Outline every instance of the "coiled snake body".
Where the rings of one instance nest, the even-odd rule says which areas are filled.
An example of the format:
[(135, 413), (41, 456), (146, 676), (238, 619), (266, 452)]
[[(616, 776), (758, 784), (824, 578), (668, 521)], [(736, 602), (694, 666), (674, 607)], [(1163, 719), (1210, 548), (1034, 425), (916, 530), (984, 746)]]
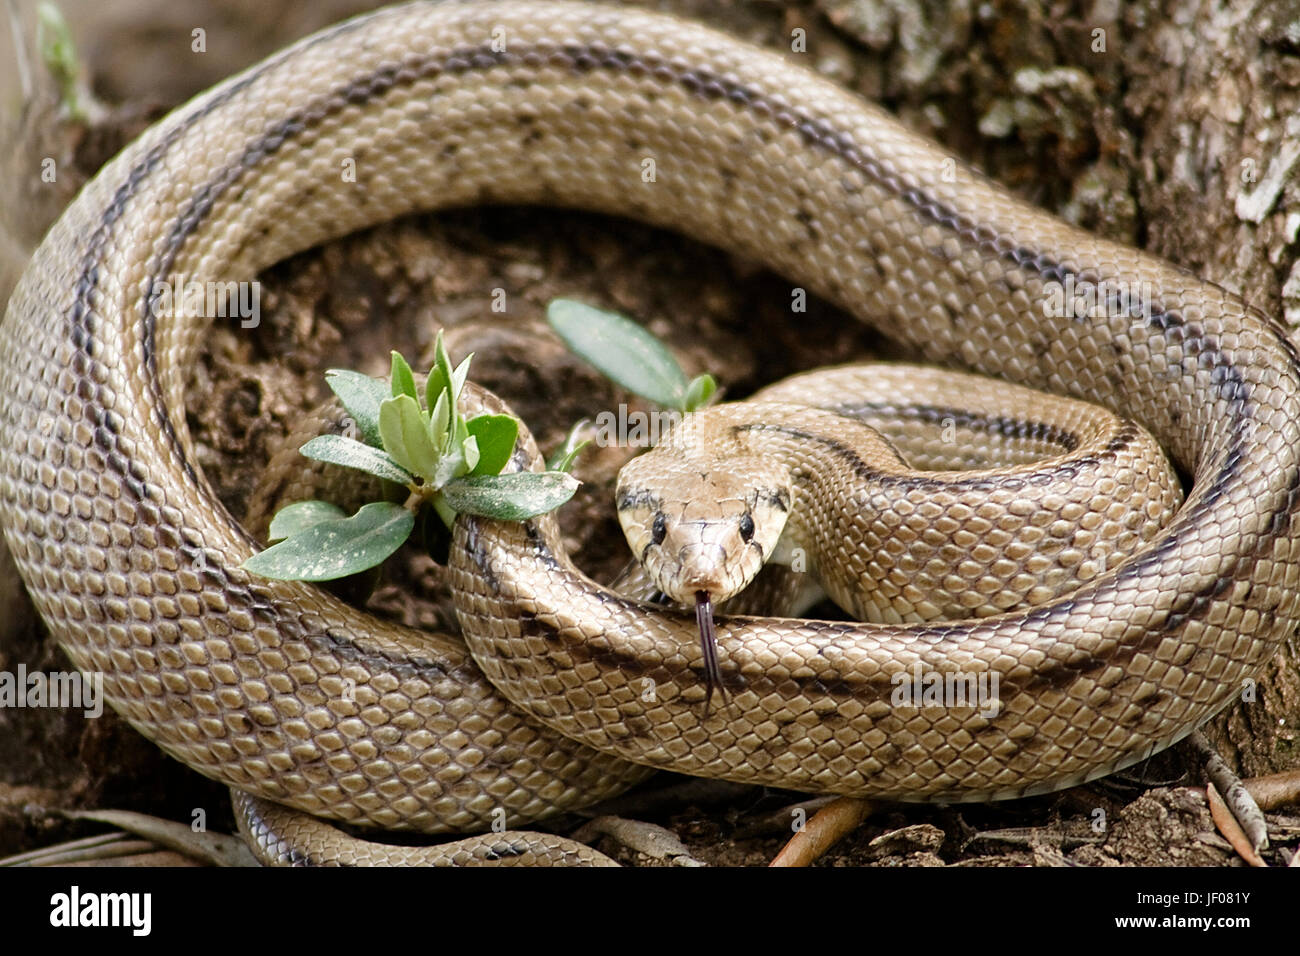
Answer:
[[(425, 831), (486, 829), (503, 813), (511, 826), (601, 798), (645, 774), (642, 765), (831, 793), (948, 800), (1001, 798), (1061, 788), (1130, 764), (1176, 741), (1225, 706), (1297, 623), (1300, 402), (1297, 356), (1278, 327), (1226, 291), (1146, 254), (1092, 237), (1018, 201), (856, 97), (782, 58), (694, 25), (630, 8), (515, 1), (394, 7), (322, 32), (194, 100), (151, 129), (89, 183), (41, 245), (12, 298), (0, 335), (0, 521), (42, 617), (80, 669), (104, 672), (107, 700), (139, 730), (186, 764), (249, 794), (335, 820)], [(192, 465), (182, 394), (206, 319), (156, 315), (147, 292), (173, 275), (239, 279), (308, 246), (407, 212), (487, 201), (556, 203), (628, 215), (711, 241), (793, 276), (928, 359), (1099, 403), (1148, 427), (1193, 482), (1182, 509), (1136, 558), (1039, 607), (983, 620), (895, 625), (724, 618), (717, 635), (733, 706), (703, 716), (694, 620), (619, 598), (572, 571), (550, 518), (515, 525), (459, 521), (451, 556), (459, 615), (490, 685), (455, 641), (379, 623), (310, 586), (261, 581), (238, 569), (255, 547)], [(999, 711), (890, 707), (891, 674), (917, 666), (1000, 677)], [(1044, 315), (1052, 282), (1111, 283), (1141, 292), (1100, 316)], [(656, 182), (641, 179), (645, 158), (655, 159)], [(344, 160), (356, 162), (356, 182), (339, 174)]]

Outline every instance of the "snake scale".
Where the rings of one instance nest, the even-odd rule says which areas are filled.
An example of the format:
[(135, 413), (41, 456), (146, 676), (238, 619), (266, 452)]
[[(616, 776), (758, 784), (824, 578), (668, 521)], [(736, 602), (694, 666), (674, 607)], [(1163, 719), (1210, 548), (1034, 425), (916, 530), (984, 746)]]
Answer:
[[(248, 794), (255, 843), (262, 800), (348, 823), (432, 832), (486, 830), (503, 815), (511, 827), (602, 798), (657, 767), (810, 791), (914, 800), (985, 800), (1051, 791), (1127, 766), (1180, 739), (1228, 703), (1297, 624), (1300, 365), (1281, 328), (1226, 291), (1145, 253), (1096, 238), (1020, 201), (855, 96), (785, 58), (688, 22), (630, 8), (510, 0), (498, 3), (417, 3), (383, 10), (318, 33), (177, 109), (116, 158), (82, 191), (34, 254), (0, 328), (0, 521), (23, 578), (49, 629), (80, 669), (102, 672), (108, 702), (137, 729), (188, 766)], [(620, 598), (572, 570), (551, 517), (518, 524), (459, 520), (450, 557), (458, 613), (481, 672), (455, 641), (378, 622), (311, 586), (256, 580), (238, 566), (258, 545), (225, 510), (193, 463), (182, 395), (207, 319), (154, 314), (147, 291), (171, 275), (243, 279), (301, 249), (407, 212), (488, 202), (557, 204), (625, 215), (709, 241), (791, 276), (930, 361), (1101, 404), (1148, 427), (1192, 483), (1181, 510), (1133, 559), (1040, 606), (983, 619), (894, 625), (723, 617), (716, 636), (732, 705), (704, 715), (694, 618)], [(891, 675), (914, 666), (999, 676), (999, 711), (890, 707)], [(1142, 292), (1123, 309), (1053, 319), (1042, 306), (1056, 282), (1087, 289), (1113, 282)], [(486, 856), (526, 856), (503, 834)], [(645, 158), (655, 159), (655, 182), (642, 179)]]

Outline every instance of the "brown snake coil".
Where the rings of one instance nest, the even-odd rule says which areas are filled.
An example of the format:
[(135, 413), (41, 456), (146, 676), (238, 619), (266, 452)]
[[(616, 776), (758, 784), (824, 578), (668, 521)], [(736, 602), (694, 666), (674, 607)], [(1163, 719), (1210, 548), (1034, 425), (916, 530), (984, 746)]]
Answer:
[[(382, 11), (320, 33), (206, 93), (153, 127), (90, 182), (36, 251), (0, 327), (0, 519), (24, 580), (49, 628), (80, 669), (103, 672), (107, 700), (139, 730), (190, 767), (253, 795), (336, 820), (427, 831), (487, 829), (503, 811), (510, 826), (593, 801), (643, 776), (642, 765), (814, 791), (911, 799), (976, 800), (1045, 792), (1122, 768), (1178, 740), (1227, 704), (1296, 625), (1300, 404), (1297, 357), (1278, 327), (1227, 292), (1147, 254), (1089, 236), (1017, 200), (844, 90), (780, 57), (700, 27), (641, 11), (566, 2), (416, 4)], [(310, 586), (254, 580), (237, 566), (256, 548), (193, 466), (182, 395), (206, 320), (155, 315), (146, 293), (174, 275), (242, 279), (300, 249), (407, 212), (481, 202), (547, 202), (627, 215), (711, 241), (796, 278), (930, 360), (1097, 402), (1148, 427), (1194, 483), (1180, 512), (1137, 557), (1039, 608), (981, 620), (896, 626), (754, 619), (719, 621), (719, 651), (733, 706), (703, 718), (694, 620), (621, 599), (572, 571), (550, 518), (517, 525), (460, 521), (451, 555), (459, 616), (492, 687), (453, 640), (379, 623)], [(892, 674), (912, 667), (999, 675), (1001, 707), (992, 719), (970, 709), (892, 708)], [(1052, 283), (1116, 283), (1134, 292), (1125, 306), (1082, 318), (1044, 314)], [(641, 180), (645, 157), (656, 159), (656, 182)], [(356, 161), (356, 183), (339, 175), (346, 159)]]
[(631, 549), (671, 601), (690, 606), (701, 589), (721, 603), (746, 586), (765, 561), (788, 566), (797, 559), (832, 599), (861, 621), (900, 623), (982, 617), (1049, 601), (1102, 573), (1152, 540), (1182, 502), (1177, 479), (1151, 435), (1099, 407), (975, 376), (911, 365), (877, 363), (806, 372), (768, 387), (747, 399), (687, 415), (655, 448), (627, 463), (619, 473), (616, 504)]

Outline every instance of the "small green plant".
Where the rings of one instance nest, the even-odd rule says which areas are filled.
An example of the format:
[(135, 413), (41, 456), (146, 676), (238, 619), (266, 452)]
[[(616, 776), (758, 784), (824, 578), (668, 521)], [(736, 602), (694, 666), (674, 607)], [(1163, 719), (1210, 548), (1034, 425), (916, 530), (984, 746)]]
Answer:
[(94, 122), (104, 110), (91, 93), (83, 77), (83, 68), (74, 45), (70, 28), (58, 6), (50, 2), (37, 3), (36, 43), (39, 56), (59, 90), (60, 102), (67, 118), (76, 122)]
[(500, 474), (514, 453), (519, 423), (512, 416), (483, 414), (467, 421), (457, 407), (472, 356), (453, 369), (440, 333), (435, 346), (435, 361), (423, 390), (423, 404), (410, 366), (400, 354), (393, 351), (390, 383), (347, 370), (329, 370), (326, 380), (356, 424), (360, 440), (336, 435), (317, 436), (302, 446), (301, 453), (308, 458), (364, 471), (408, 490), (404, 504), (386, 500), (367, 503), (350, 517), (330, 502), (302, 501), (280, 509), (270, 525), (269, 538), (276, 544), (244, 561), (243, 568), (262, 577), (284, 580), (329, 581), (374, 568), (400, 547), (430, 508), (449, 529), (458, 512), (517, 522), (552, 510), (570, 499), (580, 483), (562, 467), (540, 473), (523, 471)]
[(639, 324), (619, 314), (596, 308), (574, 300), (556, 299), (551, 302), (547, 311), (548, 322), (568, 347), (616, 384), (665, 408), (687, 413), (708, 405), (717, 391), (717, 382), (707, 373), (690, 380), (666, 346)]

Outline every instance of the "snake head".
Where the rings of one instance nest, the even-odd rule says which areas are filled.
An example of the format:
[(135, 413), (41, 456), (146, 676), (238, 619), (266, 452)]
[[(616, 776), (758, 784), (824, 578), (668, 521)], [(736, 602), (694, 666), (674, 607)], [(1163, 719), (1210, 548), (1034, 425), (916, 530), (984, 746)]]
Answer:
[(780, 468), (749, 458), (721, 460), (674, 456), (661, 446), (628, 463), (620, 473), (616, 495), (619, 520), (632, 551), (665, 596), (679, 605), (694, 606), (703, 592), (716, 605), (737, 594), (749, 584), (774, 551), (784, 529), (792, 497), (789, 477)]

